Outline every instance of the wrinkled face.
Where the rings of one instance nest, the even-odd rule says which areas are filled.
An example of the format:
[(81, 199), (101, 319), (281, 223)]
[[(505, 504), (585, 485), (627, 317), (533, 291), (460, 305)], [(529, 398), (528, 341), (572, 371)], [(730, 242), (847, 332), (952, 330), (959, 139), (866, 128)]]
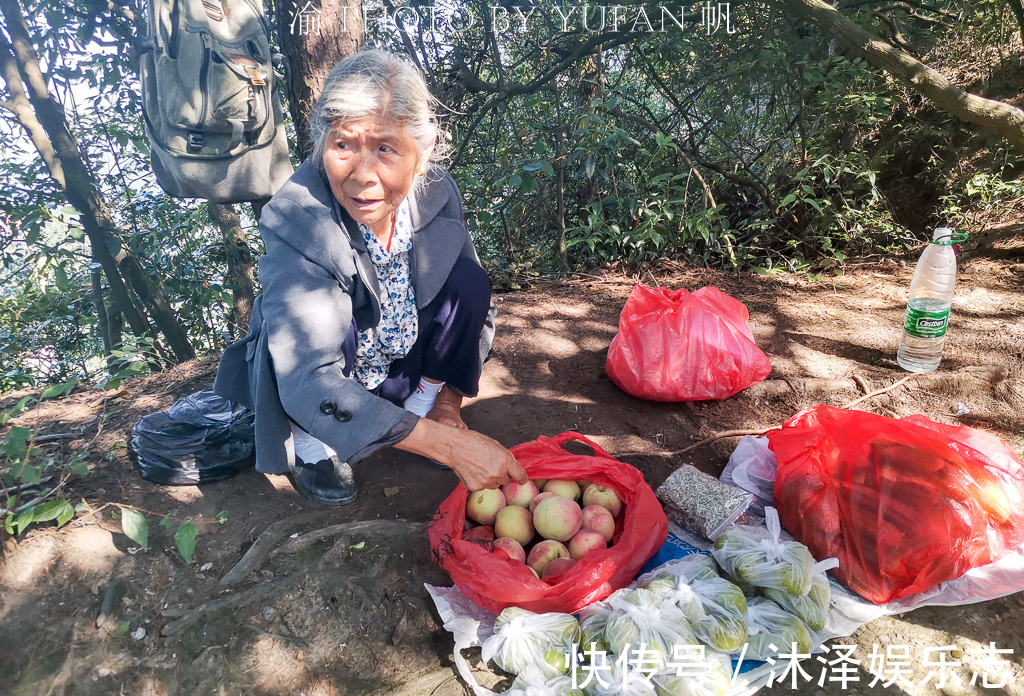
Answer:
[(404, 128), (383, 123), (376, 118), (339, 124), (330, 136), (324, 154), (324, 166), (333, 193), (341, 205), (357, 223), (365, 224), (377, 235), (385, 239), (390, 232), (393, 214), (409, 192), (421, 163), (414, 140)]

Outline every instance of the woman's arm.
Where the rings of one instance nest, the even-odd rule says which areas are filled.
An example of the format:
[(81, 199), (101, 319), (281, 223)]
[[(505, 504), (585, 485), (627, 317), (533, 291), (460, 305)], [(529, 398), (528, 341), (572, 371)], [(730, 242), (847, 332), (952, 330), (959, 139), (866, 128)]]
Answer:
[(512, 480), (525, 485), (529, 477), (511, 453), (496, 441), (472, 430), (457, 429), (422, 417), (408, 436), (394, 445), (395, 448), (421, 455), (449, 465), (470, 491), (496, 488)]

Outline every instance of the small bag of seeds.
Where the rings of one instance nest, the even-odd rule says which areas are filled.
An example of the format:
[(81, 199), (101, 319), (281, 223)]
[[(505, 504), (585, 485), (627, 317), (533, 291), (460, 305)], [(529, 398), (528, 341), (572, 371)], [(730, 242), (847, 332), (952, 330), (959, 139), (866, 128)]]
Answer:
[(734, 486), (728, 485), (690, 465), (684, 465), (671, 474), (656, 492), (664, 507), (667, 516), (684, 527), (712, 541), (729, 525), (746, 512), (755, 499), (752, 494)]

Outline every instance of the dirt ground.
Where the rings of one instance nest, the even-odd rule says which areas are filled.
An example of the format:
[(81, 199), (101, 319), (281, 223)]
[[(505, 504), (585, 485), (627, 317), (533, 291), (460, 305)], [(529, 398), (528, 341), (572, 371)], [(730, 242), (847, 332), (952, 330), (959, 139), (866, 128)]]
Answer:
[[(46, 433), (72, 434), (45, 445), (47, 455), (63, 461), (84, 450), (91, 474), (69, 480), (65, 494), (90, 508), (62, 529), (41, 527), (6, 542), (0, 573), (0, 694), (31, 696), (297, 695), (416, 694), (438, 696), (465, 691), (452, 668), (452, 639), (441, 625), (422, 583), (450, 585), (444, 572), (431, 563), (425, 530), (433, 512), (458, 481), (413, 455), (393, 450), (364, 463), (356, 470), (362, 491), (355, 505), (328, 511), (296, 495), (285, 478), (246, 472), (231, 480), (195, 487), (158, 487), (142, 480), (132, 468), (125, 447), (136, 419), (212, 383), (217, 356), (208, 357), (125, 385), (115, 392), (80, 391), (37, 407), (16, 421)], [(913, 261), (851, 263), (841, 275), (820, 277), (734, 275), (668, 264), (643, 272), (644, 282), (692, 290), (711, 283), (748, 304), (753, 335), (772, 361), (773, 372), (764, 384), (720, 402), (666, 404), (637, 401), (618, 390), (604, 374), (605, 355), (634, 278), (614, 274), (498, 295), (499, 324), (494, 357), (485, 368), (481, 392), (463, 411), (468, 425), (508, 445), (576, 429), (639, 469), (654, 488), (684, 462), (718, 475), (738, 438), (722, 438), (681, 455), (672, 453), (716, 432), (773, 427), (813, 403), (844, 404), (905, 377), (894, 361)], [(1018, 227), (992, 228), (964, 253), (945, 357), (935, 376), (910, 382), (857, 406), (892, 417), (921, 412), (938, 421), (990, 429), (1024, 452), (1024, 240)], [(995, 690), (967, 684), (948, 686), (943, 693), (1024, 693), (1024, 595), (953, 609), (923, 609), (866, 625), (845, 642), (857, 643), (861, 681), (843, 693), (877, 692), (865, 667), (872, 644), (910, 644), (917, 686), (903, 686), (902, 693), (934, 693), (934, 681), (921, 687), (923, 648), (955, 643), (962, 652), (989, 642), (1014, 651), (1008, 658), (1016, 682)], [(148, 513), (151, 549), (144, 553), (123, 534), (109, 504), (126, 504)], [(186, 566), (159, 514), (194, 522), (200, 530), (193, 560)], [(270, 554), (232, 585), (223, 580), (251, 545), (273, 525)], [(839, 694), (839, 684), (804, 684), (800, 692)], [(112, 633), (96, 626), (105, 597), (110, 606)], [(501, 681), (478, 663), (482, 683)], [(971, 413), (956, 417), (960, 403)]]

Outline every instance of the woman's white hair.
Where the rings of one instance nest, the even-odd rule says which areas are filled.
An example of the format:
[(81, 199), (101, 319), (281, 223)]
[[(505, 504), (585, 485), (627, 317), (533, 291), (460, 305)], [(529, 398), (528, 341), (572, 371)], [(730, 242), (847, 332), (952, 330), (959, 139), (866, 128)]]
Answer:
[(435, 101), (419, 71), (401, 58), (380, 50), (365, 50), (339, 62), (331, 71), (326, 79), (319, 99), (311, 111), (308, 121), (308, 132), (312, 147), (310, 156), (315, 166), (322, 171), (324, 154), (335, 127), (345, 123), (373, 118), (404, 128), (416, 143), (418, 158), (438, 161), (443, 157), (447, 148), (442, 139), (434, 109)]

